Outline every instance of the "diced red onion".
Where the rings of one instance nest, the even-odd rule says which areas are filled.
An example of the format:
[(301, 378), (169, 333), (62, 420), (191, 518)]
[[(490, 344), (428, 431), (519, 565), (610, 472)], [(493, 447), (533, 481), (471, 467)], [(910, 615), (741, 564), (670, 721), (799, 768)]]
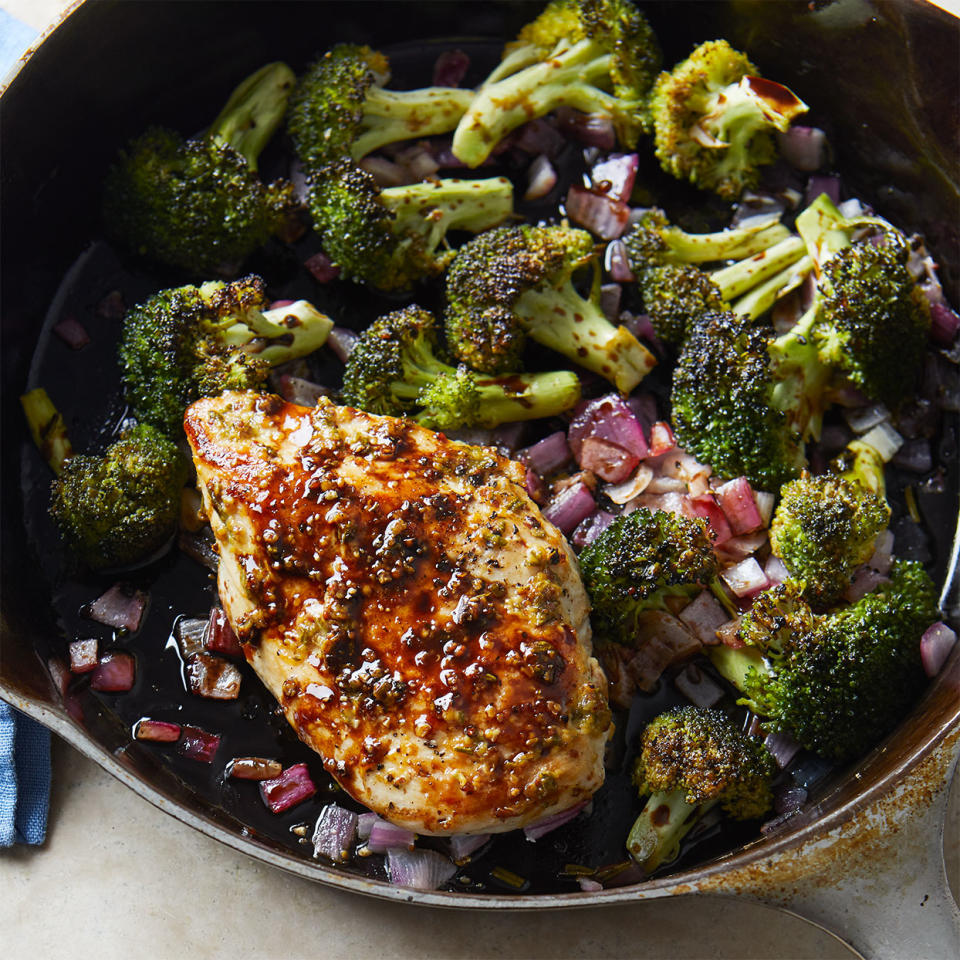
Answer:
[(648, 456), (649, 450), (640, 422), (633, 410), (616, 394), (609, 394), (603, 397), (582, 403), (577, 408), (570, 426), (568, 436), (571, 451), (581, 464), (582, 450), (585, 440), (592, 437), (605, 440), (623, 449), (636, 460), (625, 474), (616, 478), (597, 474), (609, 482), (619, 482), (626, 478), (640, 460)]
[(565, 203), (567, 214), (571, 220), (590, 231), (603, 240), (612, 240), (621, 236), (625, 231), (630, 210), (623, 202), (587, 189), (574, 183), (569, 189)]
[(728, 614), (721, 604), (711, 592), (705, 589), (692, 601), (678, 613), (678, 617), (691, 632), (705, 645), (715, 645), (720, 642), (715, 632), (728, 621)]
[(546, 476), (558, 470), (569, 462), (572, 457), (566, 434), (562, 431), (557, 431), (517, 453), (517, 459), (524, 463), (541, 476)]
[(316, 253), (304, 261), (304, 266), (310, 273), (318, 283), (325, 284), (330, 282), (338, 277), (340, 272), (339, 266), (334, 265), (330, 259), (324, 252), (321, 251)]
[(844, 593), (844, 597), (850, 603), (856, 603), (865, 596), (871, 593), (882, 583), (887, 582), (888, 578), (885, 573), (866, 565), (862, 565), (855, 571), (851, 581)]
[(86, 329), (74, 315), (69, 314), (54, 326), (54, 332), (69, 346), (75, 350), (81, 349), (90, 342), (90, 337)]
[(619, 283), (608, 283), (602, 285), (600, 289), (600, 306), (605, 316), (614, 324), (618, 322), (620, 314), (620, 305), (622, 297), (622, 288)]
[(691, 703), (698, 707), (705, 708), (712, 707), (722, 699), (725, 694), (723, 689), (695, 664), (688, 664), (674, 679), (674, 685)]
[(744, 598), (753, 596), (767, 587), (767, 579), (762, 569), (756, 559), (751, 556), (739, 563), (722, 571), (720, 576), (737, 597)]
[(774, 758), (779, 768), (784, 769), (789, 765), (801, 748), (800, 743), (786, 733), (771, 733), (764, 738), (764, 745)]
[(825, 164), (827, 149), (826, 134), (820, 128), (801, 126), (792, 126), (777, 135), (781, 156), (791, 166), (803, 172), (811, 173), (820, 169)]
[(190, 691), (195, 695), (209, 699), (222, 700), (236, 700), (239, 696), (242, 677), (237, 667), (220, 657), (207, 653), (200, 653), (191, 657), (186, 664), (186, 673)]
[(231, 760), (227, 766), (227, 775), (234, 779), (260, 781), (274, 779), (280, 776), (282, 772), (282, 765), (278, 761), (257, 757), (239, 757)]
[(63, 700), (66, 696), (72, 677), (72, 675), (65, 661), (59, 657), (52, 657), (47, 660), (47, 668), (55, 688)]
[(715, 491), (720, 504), (729, 521), (733, 533), (737, 535), (750, 533), (763, 525), (763, 519), (760, 514), (749, 481), (744, 477), (740, 477), (723, 484)]
[(273, 813), (281, 813), (315, 795), (317, 791), (306, 764), (301, 762), (286, 768), (278, 777), (260, 782), (260, 792), (262, 800)]
[(578, 884), (583, 892), (597, 892), (604, 889), (603, 884), (590, 877), (584, 876), (579, 876), (577, 879)]
[(716, 634), (721, 643), (734, 649), (742, 648), (744, 644), (738, 637), (741, 621), (740, 616), (728, 621), (716, 630)]
[(644, 463), (641, 463), (631, 477), (619, 484), (609, 485), (602, 492), (614, 503), (622, 505), (638, 496), (651, 486), (653, 475), (651, 468)]
[(524, 828), (524, 834), (527, 840), (533, 842), (571, 821), (583, 810), (588, 802), (584, 801), (566, 810), (557, 813)]
[(424, 142), (419, 142), (399, 153), (396, 158), (397, 162), (409, 171), (412, 181), (418, 181), (425, 180), (435, 175), (440, 168), (439, 164), (430, 149), (428, 144)]
[(126, 308), (123, 296), (120, 290), (112, 290), (99, 300), (96, 306), (95, 311), (98, 316), (108, 320), (119, 320), (123, 318), (126, 312)]
[(586, 547), (596, 539), (615, 519), (614, 515), (602, 510), (598, 510), (587, 517), (577, 526), (571, 538), (574, 545), (579, 549)]
[(147, 718), (143, 718), (137, 722), (134, 731), (135, 739), (144, 741), (168, 743), (175, 742), (180, 738), (181, 728), (179, 724), (170, 722), (154, 720)]
[(383, 156), (371, 155), (360, 160), (358, 165), (373, 177), (379, 187), (386, 188), (405, 185), (414, 181), (409, 170)]
[(368, 849), (374, 853), (384, 853), (392, 849), (399, 849), (412, 850), (416, 839), (415, 833), (379, 818), (372, 823), (366, 843)]
[(374, 824), (381, 819), (377, 814), (371, 812), (367, 812), (359, 815), (358, 822), (358, 835), (359, 839), (364, 840), (368, 839), (372, 830)]
[(891, 530), (887, 529), (877, 536), (874, 546), (874, 552), (867, 562), (868, 566), (884, 574), (888, 573), (892, 565), (894, 542), (894, 535)]
[(590, 490), (581, 480), (564, 489), (545, 506), (543, 510), (544, 517), (559, 528), (566, 535), (571, 535), (580, 522), (592, 513), (596, 507), (596, 503)]
[(753, 533), (731, 538), (722, 545), (721, 549), (727, 555), (735, 559), (743, 559), (753, 554), (768, 542), (768, 533), (764, 528)]
[(937, 343), (944, 346), (950, 346), (954, 341), (960, 328), (960, 316), (944, 303), (937, 302), (931, 304), (930, 310), (931, 316), (931, 322), (930, 337)]
[(654, 349), (662, 355), (664, 351), (663, 343), (658, 336), (649, 316), (645, 314), (634, 315), (625, 312), (621, 314), (621, 322), (635, 336), (651, 345)]
[(764, 566), (764, 573), (770, 585), (773, 586), (779, 585), (789, 579), (789, 572), (779, 557), (771, 554), (768, 558)]
[(514, 132), (512, 139), (513, 146), (530, 155), (542, 155), (553, 159), (557, 157), (567, 142), (566, 138), (550, 122), (543, 118), (537, 118), (523, 125)]
[(80, 674), (92, 671), (98, 666), (99, 659), (98, 654), (98, 640), (94, 638), (86, 638), (74, 641), (69, 644), (70, 671), (75, 674)]
[(304, 378), (288, 374), (282, 374), (279, 378), (279, 394), (288, 402), (302, 406), (314, 407), (321, 396), (329, 396), (331, 392), (329, 388)]
[(327, 344), (342, 363), (346, 362), (360, 339), (359, 334), (346, 328), (334, 326), (327, 339)]
[(213, 652), (230, 656), (242, 658), (244, 654), (238, 639), (222, 607), (214, 606), (210, 611), (206, 636), (206, 648)]
[(470, 66), (470, 56), (462, 50), (456, 49), (441, 52), (434, 63), (432, 82), (433, 86), (446, 87), (458, 87), (463, 80)]
[(490, 834), (465, 834), (451, 836), (449, 839), (451, 856), (454, 861), (461, 861), (475, 852), (487, 843), (490, 838)]
[(314, 856), (323, 856), (336, 863), (349, 861), (351, 849), (356, 838), (358, 815), (352, 811), (335, 804), (329, 804), (323, 808), (316, 824), (313, 836)]
[(638, 168), (639, 161), (637, 153), (625, 154), (612, 153), (594, 165), (590, 173), (593, 190), (624, 203), (628, 203), (632, 193)]
[(761, 525), (765, 528), (769, 527), (771, 521), (776, 500), (775, 494), (764, 491), (758, 491), (754, 490), (753, 494), (757, 510), (761, 520)]
[(939, 672), (956, 643), (957, 637), (955, 632), (943, 622), (937, 622), (927, 629), (922, 636), (920, 645), (921, 659), (924, 669), (929, 677), (933, 677)]
[(596, 147), (602, 150), (612, 150), (616, 144), (616, 135), (611, 119), (601, 114), (585, 114), (570, 107), (559, 107), (555, 113), (561, 131), (567, 136), (583, 144)]
[(850, 428), (856, 433), (863, 433), (880, 423), (889, 420), (890, 413), (886, 406), (881, 403), (876, 403), (868, 406), (844, 409), (844, 417)]
[(100, 597), (84, 608), (83, 612), (86, 617), (116, 629), (134, 632), (138, 630), (148, 601), (148, 594), (123, 583), (117, 583), (110, 588)]
[(180, 550), (200, 564), (210, 570), (216, 572), (219, 565), (219, 556), (215, 548), (212, 533), (208, 526), (196, 532), (181, 529), (178, 536), (178, 546)]
[(644, 493), (628, 503), (624, 508), (625, 513), (630, 512), (634, 509), (643, 508), (653, 511), (660, 510), (670, 513), (691, 518), (696, 516), (689, 502), (689, 496), (677, 493), (655, 494)]
[(419, 890), (435, 890), (454, 877), (458, 868), (447, 858), (434, 850), (421, 850), (389, 849), (387, 853), (386, 863), (388, 875), (392, 884)]
[(208, 618), (182, 618), (177, 621), (174, 631), (180, 653), (184, 660), (205, 649), (208, 626)]
[[(676, 493), (685, 494), (689, 493), (687, 482), (681, 478), (662, 475), (658, 476), (654, 475), (647, 487), (647, 492), (651, 494), (659, 494)], [(649, 471), (652, 467), (645, 465)]]
[(635, 276), (630, 266), (629, 258), (625, 244), (621, 239), (613, 239), (606, 245), (604, 257), (604, 268), (610, 275), (613, 280), (619, 283), (634, 282)]
[(823, 175), (813, 175), (808, 180), (805, 195), (804, 206), (808, 206), (821, 195), (825, 193), (834, 204), (838, 204), (840, 195), (840, 182), (839, 177)]
[(540, 199), (546, 196), (553, 190), (557, 183), (557, 174), (551, 162), (544, 154), (540, 154), (533, 161), (527, 171), (527, 187), (523, 196), (523, 200), (530, 201)]
[(933, 469), (933, 455), (929, 441), (921, 439), (906, 442), (893, 458), (892, 462), (897, 466), (914, 473), (927, 473)]
[(92, 689), (103, 692), (124, 692), (130, 690), (135, 683), (136, 665), (134, 657), (128, 653), (120, 651), (114, 651), (103, 654), (91, 675), (90, 685)]
[(787, 816), (800, 810), (807, 799), (809, 793), (803, 787), (786, 783), (774, 789), (774, 812), (780, 816)]
[(903, 444), (903, 438), (886, 421), (878, 424), (860, 437), (861, 441), (866, 445), (873, 448), (884, 462), (889, 462)]
[(689, 502), (696, 515), (705, 519), (714, 534), (714, 543), (718, 548), (731, 538), (732, 534), (731, 528), (727, 518), (713, 494), (705, 493), (691, 498)]
[(664, 421), (657, 421), (651, 426), (650, 433), (649, 456), (656, 457), (667, 453), (675, 448), (676, 444), (674, 435), (672, 429), (668, 423)]
[(182, 734), (178, 748), (178, 752), (186, 758), (205, 763), (211, 763), (220, 744), (220, 736), (191, 725), (183, 725)]

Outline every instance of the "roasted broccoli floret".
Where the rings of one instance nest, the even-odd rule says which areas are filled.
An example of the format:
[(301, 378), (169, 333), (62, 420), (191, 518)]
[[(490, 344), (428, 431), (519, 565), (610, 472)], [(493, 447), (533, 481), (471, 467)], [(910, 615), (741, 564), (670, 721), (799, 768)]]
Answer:
[(179, 516), (181, 492), (187, 477), (186, 461), (175, 443), (151, 426), (144, 424), (135, 427), (108, 448), (102, 456), (84, 454), (72, 456), (53, 485), (50, 511), (74, 559), (85, 568), (93, 570), (127, 566), (149, 559), (171, 541)]
[(756, 186), (759, 178), (758, 168), (776, 160), (775, 131), (785, 131), (793, 119), (809, 108), (787, 88), (759, 76), (751, 61), (723, 40), (704, 42), (670, 72), (659, 74), (650, 96), (649, 113), (654, 135), (656, 155), (665, 171), (730, 200), (738, 198), (744, 189)]
[(73, 456), (73, 450), (62, 415), (57, 411), (45, 388), (36, 388), (21, 396), (21, 403), (33, 441), (43, 457), (55, 474), (60, 475), (67, 460)]
[(575, 374), (569, 371), (528, 374), (513, 374), (497, 378), (477, 374), (463, 365), (453, 366), (446, 362), (438, 341), (433, 314), (414, 305), (387, 315), (374, 322), (363, 334), (347, 361), (342, 392), (344, 402), (372, 413), (408, 417), (431, 429), (452, 430), (467, 427), (492, 427), (499, 424), (555, 415), (574, 406), (580, 398), (580, 383)]
[(502, 62), (487, 78), (457, 126), (452, 147), (455, 156), (470, 167), (481, 164), (500, 140), (518, 126), (562, 106), (610, 118), (621, 142), (632, 149), (642, 128), (647, 95), (662, 61), (658, 43), (645, 17), (627, 0), (553, 0), (536, 20), (527, 25), (516, 40), (506, 46)]
[(163, 290), (126, 312), (119, 352), (128, 403), (137, 419), (154, 425), (173, 437), (180, 435), (185, 407), (200, 397), (217, 395), (224, 390), (260, 389), (271, 367), (310, 353), (324, 344), (333, 322), (304, 300), (270, 310), (262, 279), (252, 275), (232, 283), (212, 281), (197, 287), (191, 285)]
[(773, 553), (782, 559), (793, 579), (801, 583), (805, 597), (815, 606), (824, 607), (839, 599), (850, 584), (854, 570), (871, 558), (879, 535), (886, 529), (891, 511), (884, 497), (883, 463), (877, 453), (868, 449), (850, 450), (843, 461), (850, 463), (844, 471), (815, 476), (806, 475), (783, 486), (770, 529), (770, 542)]
[(939, 616), (934, 584), (918, 562), (896, 560), (888, 580), (854, 604), (829, 613), (815, 614), (802, 594), (802, 585), (789, 581), (760, 594), (742, 620), (737, 637), (746, 645), (736, 649), (721, 644), (710, 650), (711, 659), (720, 672), (745, 695), (741, 701), (765, 719), (767, 730), (788, 732), (805, 747), (834, 762), (846, 762), (862, 754), (895, 727), (927, 682), (920, 658), (920, 636)]
[(638, 635), (640, 615), (648, 610), (668, 609), (665, 601), (674, 597), (690, 599), (717, 576), (717, 563), (706, 521), (665, 512), (640, 508), (617, 518), (580, 553), (579, 562), (592, 607), (591, 622), (598, 641), (631, 645)]
[(773, 803), (771, 784), (777, 772), (775, 760), (760, 740), (747, 736), (720, 710), (689, 706), (671, 710), (656, 717), (644, 730), (633, 778), (642, 796), (650, 795), (627, 838), (627, 851), (648, 873), (676, 857), (682, 840), (693, 826), (709, 809), (719, 804), (727, 816), (740, 820), (760, 818), (769, 811)]
[(390, 71), (388, 57), (366, 46), (341, 43), (325, 54), (301, 78), (291, 98), (288, 127), (299, 157), (307, 169), (318, 168), (345, 155), (357, 160), (389, 143), (445, 133), (453, 130), (473, 99), (473, 91), (442, 87), (430, 87), (409, 91), (384, 90)]
[(580, 267), (595, 263), (594, 241), (588, 232), (563, 226), (534, 227), (528, 225), (490, 230), (465, 244), (454, 258), (447, 275), (445, 325), (448, 344), (455, 356), (475, 369), (494, 374), (519, 369), (527, 336), (614, 383), (624, 393), (629, 393), (655, 364), (654, 358), (625, 327), (614, 327), (599, 308), (599, 289), (594, 282), (588, 299), (579, 295), (571, 278)]
[(386, 291), (406, 290), (420, 280), (441, 273), (454, 255), (452, 250), (441, 246), (449, 230), (479, 232), (498, 225), (512, 214), (512, 184), (504, 177), (479, 180), (446, 179), (381, 189), (371, 175), (346, 158), (310, 173), (308, 205), (325, 250), (344, 276)]
[(297, 206), (290, 182), (262, 183), (256, 172), (257, 158), (283, 118), (295, 76), (285, 64), (273, 62), (255, 73), (239, 86), (204, 136), (184, 141), (178, 132), (154, 126), (129, 144), (110, 171), (105, 182), (104, 217), (108, 230), (124, 245), (139, 254), (199, 276), (235, 276), (244, 260), (271, 237), (285, 233), (295, 221)]

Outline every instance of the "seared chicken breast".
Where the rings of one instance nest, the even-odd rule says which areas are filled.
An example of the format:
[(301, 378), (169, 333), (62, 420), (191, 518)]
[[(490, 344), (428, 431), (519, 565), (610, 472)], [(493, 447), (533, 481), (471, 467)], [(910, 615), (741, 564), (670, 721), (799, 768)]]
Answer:
[(221, 553), (218, 578), (221, 600), (249, 660), (303, 741), (320, 753), (326, 770), (358, 801), (391, 821), (423, 835), (503, 832), (534, 822), (586, 800), (602, 784), (604, 748), (610, 726), (605, 679), (591, 651), (588, 602), (571, 549), (557, 529), (544, 519), (523, 488), (523, 468), (488, 449), (459, 443), (405, 420), (371, 415), (322, 399), (315, 408), (296, 406), (271, 395), (229, 393), (192, 404), (184, 418), (203, 499)]

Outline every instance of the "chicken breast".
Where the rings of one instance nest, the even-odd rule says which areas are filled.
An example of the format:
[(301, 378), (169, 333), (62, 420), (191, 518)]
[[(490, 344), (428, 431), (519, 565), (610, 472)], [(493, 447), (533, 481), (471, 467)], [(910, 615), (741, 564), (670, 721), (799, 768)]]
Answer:
[(371, 415), (324, 400), (311, 409), (253, 393), (231, 393), (192, 404), (184, 418), (202, 495), (220, 549), (219, 587), (222, 603), (253, 667), (280, 704), (299, 737), (321, 755), (325, 768), (356, 800), (393, 822), (421, 834), (503, 833), (584, 802), (603, 782), (603, 753), (610, 726), (605, 679), (591, 652), (588, 603), (574, 555), (558, 530), (544, 519), (523, 488), (523, 468), (488, 449), (459, 443), (405, 420)]

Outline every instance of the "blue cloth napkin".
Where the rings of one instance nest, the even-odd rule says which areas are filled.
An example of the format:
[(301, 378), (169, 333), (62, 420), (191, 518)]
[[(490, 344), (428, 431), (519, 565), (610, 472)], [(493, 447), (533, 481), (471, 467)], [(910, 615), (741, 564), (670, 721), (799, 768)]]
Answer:
[(17, 60), (36, 38), (38, 34), (36, 30), (0, 9), (0, 81)]
[(45, 840), (50, 788), (50, 731), (0, 699), (0, 848), (16, 843), (39, 844)]

